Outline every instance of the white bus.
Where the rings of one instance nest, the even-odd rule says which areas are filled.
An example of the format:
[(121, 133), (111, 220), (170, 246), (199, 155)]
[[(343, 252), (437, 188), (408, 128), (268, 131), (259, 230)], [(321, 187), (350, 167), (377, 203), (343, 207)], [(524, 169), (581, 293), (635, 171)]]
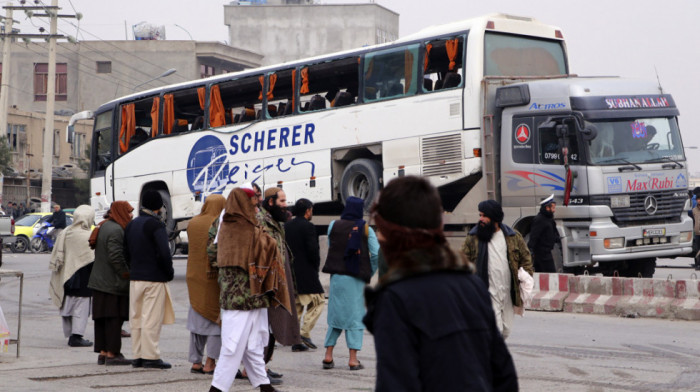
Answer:
[[(352, 195), (364, 198), (368, 207), (386, 181), (405, 175), (423, 175), (439, 188), (446, 212), (452, 212), (482, 177), (482, 84), (486, 76), (560, 77), (569, 73), (565, 42), (559, 29), (527, 18), (496, 14), (460, 22), (432, 27), (395, 42), (207, 78), (145, 91), (111, 101), (96, 109), (90, 173), (92, 205), (99, 214), (115, 200), (125, 200), (137, 207), (144, 190), (158, 190), (166, 202), (168, 228), (175, 232), (177, 223), (197, 215), (205, 198), (212, 193), (228, 194), (232, 188), (253, 181), (262, 187), (280, 186), (285, 190), (289, 204), (302, 197), (314, 201), (317, 224), (340, 212), (343, 200)], [(451, 225), (474, 223), (475, 210), (449, 221)]]

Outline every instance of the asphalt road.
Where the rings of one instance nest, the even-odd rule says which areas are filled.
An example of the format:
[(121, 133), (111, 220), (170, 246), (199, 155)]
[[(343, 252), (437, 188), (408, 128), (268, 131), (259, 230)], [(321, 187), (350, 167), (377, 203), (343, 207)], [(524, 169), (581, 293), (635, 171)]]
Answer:
[[(517, 368), (522, 391), (700, 391), (700, 322), (559, 313), (527, 312), (524, 317), (516, 317), (513, 333), (507, 342)], [(186, 258), (179, 256), (175, 259), (176, 275), (171, 285), (176, 313), (176, 324), (163, 327), (161, 342), (162, 357), (174, 364), (173, 369), (164, 371), (98, 366), (91, 348), (69, 348), (62, 334), (60, 317), (48, 297), (48, 255), (18, 255), (5, 253), (3, 268), (24, 271), (24, 296), (20, 359), (14, 356), (15, 345), (6, 353), (0, 353), (0, 391), (65, 391), (76, 392), (101, 390), (124, 391), (208, 391), (211, 376), (189, 374), (190, 365), (187, 361), (189, 334), (185, 327), (188, 308), (188, 298), (184, 279)], [(289, 347), (278, 347), (271, 368), (285, 374), (281, 391), (373, 391), (376, 364), (372, 336), (366, 332), (363, 349), (358, 356), (367, 368), (356, 373), (347, 369), (348, 354), (343, 337), (336, 348), (336, 370), (322, 370), (323, 349), (294, 354)], [(16, 327), (17, 315), (18, 279), (4, 277), (0, 283), (0, 304), (12, 328)], [(690, 258), (659, 262), (656, 277), (690, 278), (695, 271), (689, 268)], [(312, 333), (312, 340), (321, 346), (326, 329), (325, 313)], [(246, 381), (237, 380), (231, 391), (256, 391)], [(124, 353), (130, 353), (130, 339), (123, 339)], [(92, 322), (85, 336), (92, 341)]]

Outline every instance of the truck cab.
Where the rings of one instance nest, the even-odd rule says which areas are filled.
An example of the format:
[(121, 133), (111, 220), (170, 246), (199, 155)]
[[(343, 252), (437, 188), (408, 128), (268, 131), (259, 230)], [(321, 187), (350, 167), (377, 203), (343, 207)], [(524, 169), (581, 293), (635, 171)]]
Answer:
[(568, 77), (534, 81), (526, 81), (496, 88), (493, 104), (500, 123), (499, 193), (503, 206), (511, 211), (511, 223), (526, 236), (540, 201), (553, 194), (558, 205), (555, 220), (562, 239), (560, 255), (564, 269), (578, 271), (584, 268), (594, 268), (604, 273), (646, 277), (653, 275), (656, 257), (673, 257), (688, 253), (692, 250), (692, 220), (686, 213), (690, 206), (688, 198), (688, 171), (677, 118), (679, 112), (671, 95), (664, 93), (658, 85), (642, 81), (617, 78), (591, 78)]

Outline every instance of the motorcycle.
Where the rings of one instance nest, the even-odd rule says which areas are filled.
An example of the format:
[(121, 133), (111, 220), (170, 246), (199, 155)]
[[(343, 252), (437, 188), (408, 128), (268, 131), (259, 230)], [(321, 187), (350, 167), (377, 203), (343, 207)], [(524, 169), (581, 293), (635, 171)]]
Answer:
[(49, 222), (43, 222), (36, 230), (35, 228), (35, 233), (30, 242), (29, 247), (32, 253), (51, 252), (54, 245), (52, 234), (54, 229), (53, 225)]

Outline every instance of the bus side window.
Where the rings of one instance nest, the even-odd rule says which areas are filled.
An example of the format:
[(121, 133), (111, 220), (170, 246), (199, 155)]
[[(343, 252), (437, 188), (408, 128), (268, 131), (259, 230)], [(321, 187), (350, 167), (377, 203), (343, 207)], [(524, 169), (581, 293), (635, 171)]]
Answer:
[(437, 91), (442, 89), (455, 88), (463, 86), (463, 77), (464, 73), (463, 64), (464, 37), (460, 36), (454, 38), (434, 40), (426, 43), (424, 54), (423, 68), (424, 72), (423, 87), (423, 92), (430, 92)]
[(287, 104), (291, 104), (294, 97), (294, 79), (296, 75), (296, 70), (292, 69), (288, 69), (278, 71), (268, 76), (268, 86), (269, 86), (267, 98), (267, 118), (272, 118), (292, 114), (291, 107), (289, 112), (287, 112)]
[[(166, 99), (163, 105), (172, 106), (164, 109), (164, 113), (170, 118), (163, 120), (163, 134), (170, 134), (186, 132), (194, 129), (197, 122), (203, 123), (204, 111), (204, 106), (205, 102), (201, 102), (198, 88), (190, 88), (166, 93), (166, 95), (172, 95), (172, 99)], [(205, 87), (198, 87), (200, 89)]]
[(364, 64), (364, 73), (365, 100), (369, 101), (413, 95), (417, 92), (418, 60), (418, 44), (394, 48), (366, 54)]
[(147, 140), (148, 138), (156, 135), (158, 131), (160, 97), (155, 96), (143, 99), (134, 102), (122, 104), (120, 112), (120, 125), (118, 137), (119, 141), (119, 153), (123, 154)]
[(308, 112), (355, 104), (357, 102), (359, 69), (359, 57), (355, 56), (332, 61), (310, 65), (300, 69), (300, 112)]
[(259, 113), (262, 109), (262, 86), (260, 82), (261, 75), (256, 75), (230, 81), (223, 82), (218, 84), (219, 89), (223, 106), (230, 114), (229, 116), (234, 125), (244, 123), (255, 121)]

